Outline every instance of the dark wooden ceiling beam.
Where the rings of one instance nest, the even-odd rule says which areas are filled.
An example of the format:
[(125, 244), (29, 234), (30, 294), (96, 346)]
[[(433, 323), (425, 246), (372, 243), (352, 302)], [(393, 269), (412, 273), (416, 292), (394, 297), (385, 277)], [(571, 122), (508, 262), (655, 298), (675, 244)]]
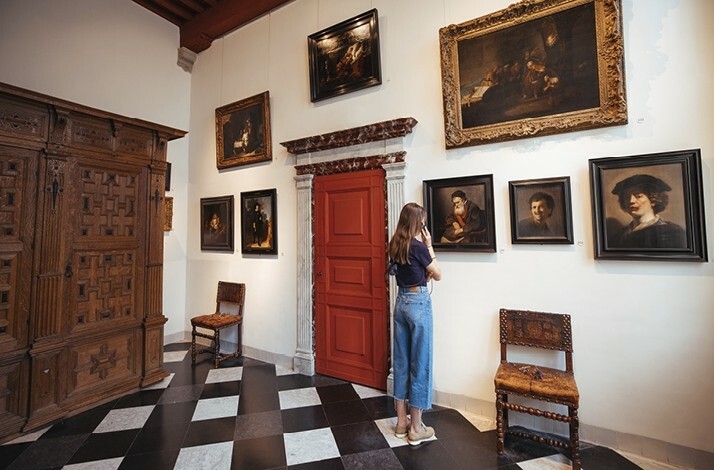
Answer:
[(136, 3), (159, 16), (180, 27), (184, 23), (194, 15), (190, 14), (186, 14), (186, 11), (181, 14), (177, 14), (171, 2), (158, 2), (155, 0), (132, 0)]
[(292, 0), (224, 0), (217, 3), (212, 7), (204, 11), (180, 26), (181, 40), (181, 46), (198, 53), (210, 47), (212, 41), (266, 13), (277, 7), (282, 5)]

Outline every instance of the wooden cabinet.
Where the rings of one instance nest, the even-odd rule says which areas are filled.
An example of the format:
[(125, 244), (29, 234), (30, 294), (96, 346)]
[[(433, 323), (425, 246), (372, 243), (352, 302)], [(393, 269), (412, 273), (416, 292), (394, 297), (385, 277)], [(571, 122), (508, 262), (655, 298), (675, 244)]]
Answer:
[(164, 198), (167, 141), (184, 136), (184, 131), (108, 113), (0, 83), (0, 438), (35, 429), (65, 416), (158, 381), (167, 375), (162, 366), (163, 334), (162, 285)]

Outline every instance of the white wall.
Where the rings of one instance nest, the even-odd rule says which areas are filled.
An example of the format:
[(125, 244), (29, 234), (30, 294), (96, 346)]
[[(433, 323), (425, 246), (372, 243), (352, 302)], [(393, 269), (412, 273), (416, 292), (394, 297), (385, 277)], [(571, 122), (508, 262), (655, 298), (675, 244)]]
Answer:
[[(694, 148), (702, 148), (707, 220), (714, 226), (712, 195), (712, 88), (708, 80), (714, 69), (707, 57), (713, 36), (704, 19), (713, 17), (714, 9), (708, 0), (646, 2), (623, 0), (629, 125), (448, 151), (444, 149), (438, 28), (506, 8), (512, 1), (424, 0), (296, 0), (221, 39), (199, 55), (192, 76), (188, 224), (198, 224), (200, 198), (230, 194), (277, 187), (279, 223), (279, 255), (262, 257), (200, 252), (197, 229), (188, 232), (188, 284), (194, 292), (213, 292), (218, 279), (233, 279), (248, 282), (244, 344), (277, 354), (293, 355), (296, 347), (296, 193), (293, 179), (295, 159), (278, 142), (401, 117), (414, 117), (420, 122), (405, 142), (407, 157), (406, 200), (421, 201), (421, 180), (493, 173), (494, 177), (498, 254), (440, 253), (444, 279), (434, 287), (435, 329), (435, 388), (441, 392), (493, 401), (493, 375), (498, 363), (497, 313), (500, 306), (572, 313), (574, 326), (575, 370), (581, 393), (581, 421), (588, 425), (714, 452), (709, 428), (714, 419), (709, 400), (714, 393), (712, 333), (714, 326), (713, 263), (594, 261), (588, 159)], [(383, 85), (313, 104), (309, 100), (306, 35), (375, 7), (379, 10)], [(507, 181), (569, 175), (572, 181), (575, 246), (511, 245)], [(273, 162), (217, 172), (215, 164), (214, 108), (266, 91), (271, 91)], [(213, 308), (212, 297), (188, 296), (187, 313)]]
[[(445, 279), (434, 287), (436, 390), (493, 402), (492, 377), (498, 362), (497, 311), (503, 306), (573, 314), (576, 376), (581, 390), (581, 421), (588, 425), (714, 452), (709, 428), (714, 416), (708, 397), (714, 395), (712, 332), (714, 328), (714, 263), (681, 263), (594, 261), (587, 159), (692, 148), (702, 148), (708, 239), (712, 251), (714, 138), (711, 133), (713, 92), (708, 79), (714, 72), (709, 56), (714, 35), (708, 23), (714, 15), (714, 4), (706, 0), (623, 1), (629, 125), (448, 151), (444, 150), (438, 29), (507, 7), (512, 0), (373, 0), (297, 0), (223, 38), (201, 53), (190, 76), (175, 65), (179, 30), (128, 0), (0, 0), (0, 81), (114, 112), (189, 130), (192, 136), (170, 144), (168, 156), (173, 165), (171, 196), (175, 197), (174, 231), (166, 236), (165, 293), (166, 335), (172, 337), (188, 329), (188, 317), (213, 308), (216, 280), (231, 279), (248, 281), (244, 344), (257, 349), (291, 357), (296, 348), (296, 196), (293, 178), (295, 161), (278, 142), (411, 115), (420, 122), (406, 139), (407, 161), (406, 199), (421, 202), (421, 180), (492, 173), (494, 177), (498, 254), (439, 254)], [(375, 7), (379, 10), (383, 85), (314, 104), (309, 101), (306, 35)], [(264, 188), (278, 188), (278, 256), (247, 256), (199, 251), (199, 198), (232, 194)], [(552, 176), (572, 177), (575, 246), (511, 246), (507, 181)], [(214, 108), (268, 90), (272, 95), (273, 162), (217, 172), (215, 164)]]
[[(190, 75), (176, 65), (179, 33), (177, 28), (131, 1), (99, 0), (0, 0), (0, 81), (6, 83), (96, 108), (181, 129), (188, 130), (190, 106)], [(174, 196), (174, 231), (165, 233), (164, 312), (169, 320), (165, 327), (166, 335), (183, 334), (185, 313), (186, 243), (186, 189), (188, 157), (188, 136), (169, 143), (167, 157), (172, 163), (172, 191), (168, 196)]]

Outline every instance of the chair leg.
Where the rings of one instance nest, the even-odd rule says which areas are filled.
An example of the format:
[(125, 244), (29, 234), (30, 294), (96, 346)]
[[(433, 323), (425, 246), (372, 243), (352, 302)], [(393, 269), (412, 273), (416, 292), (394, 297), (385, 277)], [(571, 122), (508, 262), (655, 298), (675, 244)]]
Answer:
[(507, 412), (507, 410), (504, 410), (504, 402), (507, 401), (507, 395), (501, 393), (497, 393), (496, 407), (497, 413), (496, 412), (497, 428), (497, 453), (500, 455), (504, 453), (505, 432), (504, 423), (504, 411)]
[(218, 368), (218, 367), (220, 360), (220, 330), (216, 328), (214, 338), (215, 343), (214, 356), (214, 368)]
[(569, 406), (568, 410), (570, 419), (570, 434), (571, 456), (572, 466), (573, 470), (580, 470), (581, 466), (579, 450), (579, 426), (578, 409)]
[(237, 355), (238, 357), (242, 355), (242, 323), (237, 324)]
[(194, 364), (195, 366), (196, 358), (196, 326), (192, 326), (192, 341), (191, 350), (192, 364)]

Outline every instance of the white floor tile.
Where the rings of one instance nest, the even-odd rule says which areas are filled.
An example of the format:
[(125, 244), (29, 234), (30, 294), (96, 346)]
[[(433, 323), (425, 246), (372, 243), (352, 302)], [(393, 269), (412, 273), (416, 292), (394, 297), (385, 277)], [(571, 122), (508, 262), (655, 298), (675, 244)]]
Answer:
[(309, 406), (320, 405), (321, 401), (318, 393), (315, 387), (308, 387), (310, 388), (297, 389), (293, 390), (279, 391), (280, 406), (281, 410)]
[(313, 430), (295, 433), (287, 433), (283, 435), (286, 454), (287, 466), (340, 457), (339, 451), (333, 435), (329, 428), (323, 428), (321, 429)]
[(357, 393), (360, 398), (363, 399), (374, 397), (384, 396), (385, 394), (383, 391), (371, 388), (356, 384), (351, 384)]
[(230, 367), (228, 368), (211, 369), (209, 372), (205, 383), (216, 383), (233, 381), (242, 380), (242, 375), (243, 367)]
[(79, 463), (75, 464), (66, 465), (61, 468), (64, 470), (117, 470), (123, 461), (123, 457), (119, 457), (117, 458), (109, 459)]
[(518, 463), (518, 466), (525, 470), (570, 470), (572, 467), (571, 462), (568, 458), (561, 454), (556, 454), (554, 455), (540, 458)]
[(161, 381), (144, 388), (142, 388), (142, 390), (163, 389), (167, 389), (170, 384), (171, 381), (175, 375), (175, 373), (170, 373), (169, 376), (168, 376)]
[(163, 362), (180, 362), (184, 360), (188, 351), (170, 351), (168, 352), (164, 352), (163, 357)]
[(15, 444), (27, 442), (33, 442), (43, 435), (47, 431), (52, 427), (50, 426), (44, 428), (31, 433), (26, 434), (6, 443), (2, 444), (3, 445)]
[(629, 453), (618, 450), (615, 451), (619, 453), (632, 462), (640, 467), (644, 470), (681, 470), (686, 467), (677, 466), (669, 464), (648, 459), (642, 456)]
[(193, 414), (192, 421), (222, 418), (224, 417), (237, 416), (238, 405), (239, 401), (239, 395), (223, 397), (199, 400)]
[(276, 375), (278, 376), (291, 375), (297, 374), (296, 370), (291, 369), (278, 365), (276, 365)]
[(484, 432), (496, 429), (496, 420), (465, 411), (461, 410), (456, 410), (481, 432)]
[(111, 410), (104, 419), (97, 427), (94, 431), (96, 433), (109, 432), (133, 429), (138, 429), (143, 427), (154, 408), (154, 405), (128, 408), (123, 409)]
[(228, 470), (231, 468), (232, 455), (233, 451), (233, 441), (219, 443), (185, 448), (181, 449), (173, 470), (193, 470), (197, 469)]
[(374, 421), (375, 423), (391, 448), (403, 446), (408, 445), (407, 438), (397, 438), (395, 435), (395, 430), (397, 418), (393, 417), (394, 418), (386, 418)]

